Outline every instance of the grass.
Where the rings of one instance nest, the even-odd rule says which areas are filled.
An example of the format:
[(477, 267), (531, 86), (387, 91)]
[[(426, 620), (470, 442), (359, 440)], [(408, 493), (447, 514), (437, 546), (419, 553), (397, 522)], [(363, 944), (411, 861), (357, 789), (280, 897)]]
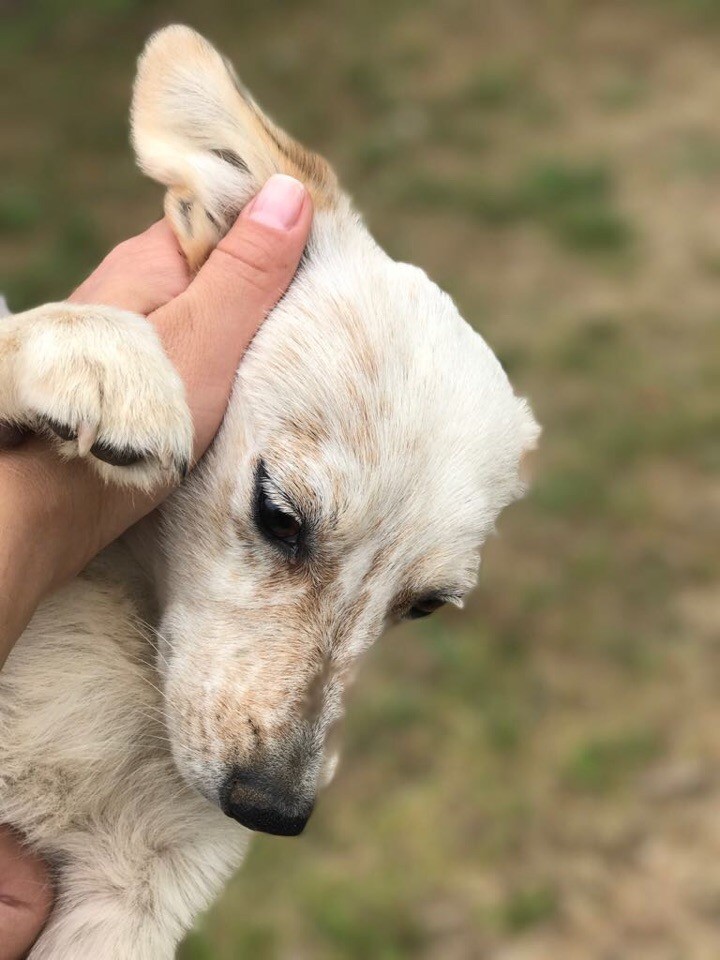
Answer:
[(626, 733), (592, 739), (580, 745), (574, 749), (564, 768), (563, 779), (571, 789), (597, 794), (604, 793), (627, 783), (628, 778), (637, 773), (659, 754), (660, 746), (653, 731)]
[(589, 513), (602, 511), (605, 505), (608, 492), (606, 478), (599, 477), (593, 466), (572, 466), (550, 471), (539, 479), (531, 494), (534, 502), (540, 509), (564, 517), (580, 514), (585, 516)]
[(509, 933), (514, 934), (523, 933), (532, 928), (555, 918), (558, 912), (558, 905), (557, 892), (550, 886), (535, 886), (515, 891), (507, 900), (503, 906), (502, 913), (502, 919), (503, 925)]
[(562, 246), (578, 254), (624, 253), (632, 243), (633, 232), (626, 220), (616, 208), (613, 200), (612, 179), (606, 167), (596, 165), (574, 164), (561, 160), (539, 160), (521, 170), (509, 184), (499, 181), (488, 181), (475, 177), (468, 181), (456, 179), (438, 179), (424, 175), (403, 180), (398, 186), (400, 200), (407, 206), (428, 208), (470, 218), (488, 226), (496, 227), (528, 222), (536, 223), (547, 231)]
[(0, 194), (0, 230), (3, 234), (14, 235), (24, 232), (36, 226), (42, 218), (42, 205), (38, 197), (31, 192), (23, 191), (22, 187), (11, 185), (6, 185)]
[(391, 892), (385, 893), (380, 882), (370, 896), (358, 897), (357, 886), (335, 883), (318, 891), (309, 905), (309, 922), (325, 941), (330, 949), (351, 960), (363, 960), (368, 957), (377, 957), (383, 960), (393, 960), (416, 953), (421, 948), (424, 938), (421, 926), (411, 913), (401, 907)]
[(520, 68), (510, 65), (493, 67), (485, 67), (472, 76), (463, 89), (462, 98), (468, 107), (483, 111), (497, 111), (507, 109), (530, 95), (531, 87), (530, 79)]
[[(301, 0), (237, 5), (160, 0), (40, 0), (5, 6), (2, 25), (3, 184), (0, 188), (0, 287), (15, 309), (64, 296), (112, 245), (160, 214), (160, 193), (135, 172), (126, 141), (131, 67), (145, 36), (162, 23), (184, 19), (222, 44), (263, 106), (336, 164), (377, 237), (396, 257), (416, 262), (441, 281), (503, 360), (519, 392), (529, 395), (544, 429), (530, 497), (510, 509), (484, 550), (481, 583), (465, 609), (396, 630), (372, 653), (349, 705), (343, 763), (302, 840), (257, 839), (245, 868), (182, 946), (180, 960), (492, 959), (519, 951), (556, 960), (633, 956), (713, 956), (692, 878), (714, 876), (701, 851), (713, 849), (719, 790), (714, 786), (688, 810), (678, 802), (652, 806), (641, 791), (645, 772), (688, 761), (713, 768), (720, 746), (717, 633), (717, 481), (720, 468), (717, 182), (719, 133), (714, 99), (720, 3), (700, 0), (525, 4)], [(641, 870), (635, 854), (646, 838), (663, 871)], [(669, 930), (663, 903), (676, 906)]]

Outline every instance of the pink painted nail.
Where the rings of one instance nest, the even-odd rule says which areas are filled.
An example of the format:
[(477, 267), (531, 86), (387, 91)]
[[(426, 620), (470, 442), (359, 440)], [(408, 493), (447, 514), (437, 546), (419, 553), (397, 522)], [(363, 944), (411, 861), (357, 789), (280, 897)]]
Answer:
[(275, 174), (269, 178), (251, 204), (248, 211), (248, 218), (254, 221), (279, 230), (289, 230), (297, 223), (305, 196), (305, 186), (294, 178), (283, 174)]

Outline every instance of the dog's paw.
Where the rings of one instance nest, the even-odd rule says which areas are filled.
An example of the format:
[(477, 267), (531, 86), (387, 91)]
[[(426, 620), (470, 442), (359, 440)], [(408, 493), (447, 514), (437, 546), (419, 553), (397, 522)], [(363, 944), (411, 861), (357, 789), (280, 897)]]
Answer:
[(148, 490), (161, 483), (177, 481), (187, 473), (192, 457), (193, 429), (181, 379), (167, 357), (151, 324), (141, 316), (108, 307), (53, 304), (16, 316), (14, 369), (15, 421), (46, 431), (57, 439), (62, 455), (88, 457), (102, 476), (111, 482)]

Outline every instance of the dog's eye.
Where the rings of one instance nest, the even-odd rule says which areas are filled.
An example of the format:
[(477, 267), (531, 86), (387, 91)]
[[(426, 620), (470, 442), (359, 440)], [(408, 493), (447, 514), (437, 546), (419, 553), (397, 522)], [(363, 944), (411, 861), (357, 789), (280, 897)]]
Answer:
[(298, 518), (277, 506), (265, 493), (261, 492), (258, 505), (258, 520), (264, 532), (290, 546), (296, 546), (302, 529), (302, 523)]
[(257, 527), (266, 539), (285, 550), (289, 555), (294, 556), (300, 547), (304, 531), (302, 520), (293, 504), (269, 476), (262, 460), (258, 466), (256, 478), (256, 489), (254, 514)]
[(419, 599), (409, 610), (407, 616), (410, 619), (416, 619), (428, 616), (444, 605), (446, 602), (443, 598), (431, 596)]

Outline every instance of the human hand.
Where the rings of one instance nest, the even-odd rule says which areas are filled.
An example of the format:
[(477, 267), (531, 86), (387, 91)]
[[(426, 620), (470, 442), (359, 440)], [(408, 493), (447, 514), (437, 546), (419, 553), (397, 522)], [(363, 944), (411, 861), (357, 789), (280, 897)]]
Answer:
[[(195, 428), (195, 456), (198, 460), (209, 446), (221, 422), (240, 360), (255, 332), (292, 280), (306, 242), (312, 216), (312, 204), (303, 186), (288, 176), (274, 176), (245, 210), (193, 280), (169, 226), (163, 221), (116, 247), (69, 299), (74, 302), (111, 305), (147, 315), (158, 331), (165, 348), (184, 381)], [(0, 454), (0, 665), (44, 595), (77, 573), (101, 549), (153, 509), (170, 492), (167, 488), (147, 497), (105, 485), (84, 460), (62, 462), (41, 438), (34, 438)], [(52, 899), (46, 871), (40, 861), (24, 852), (8, 829), (0, 826), (0, 960), (13, 960), (24, 955), (47, 919)]]
[[(96, 302), (147, 313), (184, 382), (195, 429), (195, 459), (199, 459), (210, 444), (222, 420), (239, 361), (256, 330), (290, 283), (305, 246), (313, 210), (309, 196), (298, 180), (276, 174), (247, 207), (192, 281), (171, 229), (163, 221), (116, 248), (69, 300), (80, 303)], [(0, 456), (0, 501), (13, 506), (9, 516), (3, 516), (0, 502), (0, 588), (3, 584), (3, 554), (7, 542), (21, 543), (24, 536), (32, 542), (34, 530), (44, 530), (44, 549), (25, 579), (40, 586), (34, 605), (44, 593), (75, 575), (96, 553), (152, 509), (169, 493), (168, 489), (156, 491), (152, 496), (132, 495), (101, 483), (83, 460), (62, 463), (36, 438)], [(16, 567), (21, 560), (16, 555), (11, 562)]]
[(184, 382), (195, 429), (195, 456), (198, 460), (213, 439), (223, 417), (239, 361), (256, 330), (288, 286), (294, 274), (307, 239), (312, 213), (310, 197), (298, 181), (286, 175), (275, 175), (241, 213), (235, 225), (220, 242), (192, 282), (188, 269), (169, 225), (163, 220), (151, 226), (146, 232), (119, 245), (69, 299), (82, 304), (100, 303), (133, 311), (149, 317), (159, 333), (164, 346)]
[(0, 960), (18, 960), (26, 955), (27, 951), (48, 919), (52, 907), (53, 897), (52, 883), (47, 868), (40, 858), (24, 847), (20, 839), (10, 828), (0, 825)]

